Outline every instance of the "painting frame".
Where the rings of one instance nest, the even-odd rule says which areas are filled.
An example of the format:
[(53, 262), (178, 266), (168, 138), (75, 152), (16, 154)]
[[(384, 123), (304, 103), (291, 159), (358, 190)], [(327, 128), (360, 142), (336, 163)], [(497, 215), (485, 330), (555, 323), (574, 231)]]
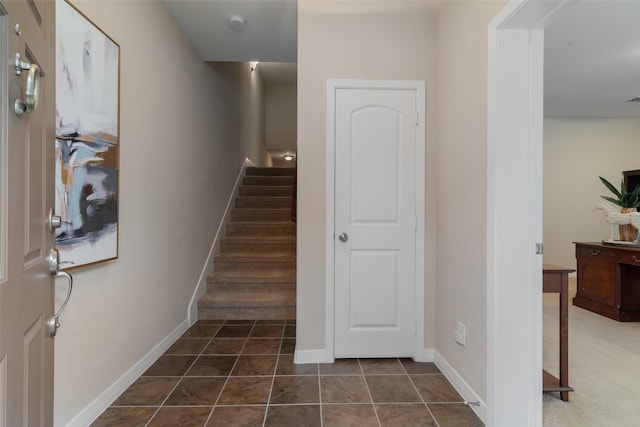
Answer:
[(55, 183), (55, 211), (62, 219), (62, 226), (55, 231), (56, 246), (60, 253), (61, 269), (72, 269), (117, 259), (119, 242), (120, 96), (120, 45), (68, 0), (56, 1), (56, 98)]

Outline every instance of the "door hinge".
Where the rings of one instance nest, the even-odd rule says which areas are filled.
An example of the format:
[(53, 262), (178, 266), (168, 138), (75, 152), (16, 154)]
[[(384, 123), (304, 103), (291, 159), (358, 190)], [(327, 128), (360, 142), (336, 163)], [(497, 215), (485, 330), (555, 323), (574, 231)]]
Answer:
[(541, 243), (536, 243), (536, 255), (542, 255), (543, 253), (543, 244)]
[(415, 114), (415, 125), (417, 126), (419, 123), (419, 112), (416, 111)]

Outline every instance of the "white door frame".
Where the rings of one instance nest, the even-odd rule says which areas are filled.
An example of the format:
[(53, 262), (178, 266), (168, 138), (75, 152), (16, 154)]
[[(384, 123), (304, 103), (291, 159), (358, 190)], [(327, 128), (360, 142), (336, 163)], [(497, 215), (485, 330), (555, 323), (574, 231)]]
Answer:
[(494, 427), (511, 426), (542, 426), (542, 256), (536, 255), (535, 244), (542, 242), (542, 155), (543, 133), (543, 79), (544, 29), (552, 17), (568, 4), (567, 0), (525, 0), (512, 2), (489, 24), (488, 131), (487, 163), (488, 175), (487, 262), (487, 424)]
[(326, 240), (325, 331), (325, 362), (330, 363), (334, 361), (334, 289), (335, 279), (334, 258), (335, 166), (335, 95), (337, 90), (346, 88), (361, 89), (387, 89), (414, 90), (416, 94), (416, 106), (419, 116), (416, 128), (416, 181), (415, 194), (417, 226), (416, 231), (416, 245), (415, 282), (416, 307), (415, 311), (416, 321), (415, 348), (414, 357), (416, 361), (426, 361), (427, 356), (424, 344), (424, 258), (425, 216), (425, 119), (425, 81), (400, 81), (327, 79), (327, 139), (326, 176)]

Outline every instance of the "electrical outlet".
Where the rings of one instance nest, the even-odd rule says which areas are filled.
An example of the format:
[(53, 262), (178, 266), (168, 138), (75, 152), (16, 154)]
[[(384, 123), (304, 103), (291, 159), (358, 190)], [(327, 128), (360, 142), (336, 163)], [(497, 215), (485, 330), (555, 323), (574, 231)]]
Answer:
[(454, 338), (455, 342), (462, 346), (465, 346), (466, 342), (466, 328), (464, 324), (462, 322), (458, 321), (456, 330), (454, 332)]

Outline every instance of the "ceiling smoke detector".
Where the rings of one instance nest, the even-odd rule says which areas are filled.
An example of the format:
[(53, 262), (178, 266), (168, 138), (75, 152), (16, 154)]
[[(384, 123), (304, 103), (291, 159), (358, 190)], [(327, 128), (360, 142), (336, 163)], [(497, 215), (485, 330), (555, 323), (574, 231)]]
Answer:
[(242, 16), (238, 15), (232, 15), (228, 17), (228, 25), (230, 28), (234, 30), (241, 31), (245, 28), (246, 23), (244, 18)]

